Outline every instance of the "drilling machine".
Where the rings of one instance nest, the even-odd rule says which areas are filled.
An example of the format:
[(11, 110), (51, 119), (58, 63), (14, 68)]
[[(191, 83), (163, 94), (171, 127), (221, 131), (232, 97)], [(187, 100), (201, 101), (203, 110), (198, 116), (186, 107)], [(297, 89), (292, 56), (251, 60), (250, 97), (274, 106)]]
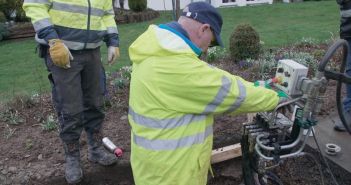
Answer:
[[(265, 185), (269, 179), (274, 184), (282, 184), (278, 177), (274, 174), (270, 173), (270, 170), (280, 165), (285, 159), (297, 157), (305, 155), (303, 151), (308, 137), (311, 133), (314, 125), (318, 124), (317, 117), (323, 103), (327, 86), (329, 80), (337, 80), (337, 92), (336, 97), (339, 116), (348, 132), (351, 134), (351, 128), (347, 125), (343, 115), (341, 99), (341, 91), (342, 85), (346, 83), (351, 84), (351, 77), (344, 74), (347, 54), (350, 50), (346, 40), (339, 40), (330, 47), (320, 63), (316, 75), (311, 79), (307, 77), (308, 68), (292, 60), (279, 60), (275, 76), (270, 82), (272, 90), (283, 91), (287, 96), (287, 101), (278, 105), (272, 112), (260, 112), (256, 114), (253, 121), (243, 125), (243, 134), (241, 143), (243, 162), (243, 171), (244, 183), (247, 185)], [(333, 71), (326, 68), (327, 64), (341, 46), (343, 50), (343, 60), (341, 64), (339, 72)], [(294, 107), (293, 113), (280, 111), (287, 107)]]

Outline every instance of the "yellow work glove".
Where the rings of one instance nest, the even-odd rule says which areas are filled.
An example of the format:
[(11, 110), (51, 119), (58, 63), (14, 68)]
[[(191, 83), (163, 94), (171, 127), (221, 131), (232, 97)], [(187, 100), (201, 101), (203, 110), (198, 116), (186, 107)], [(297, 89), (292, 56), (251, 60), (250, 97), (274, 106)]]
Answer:
[(108, 64), (111, 65), (115, 62), (116, 58), (120, 57), (120, 54), (119, 47), (109, 46), (108, 49)]
[(49, 44), (50, 48), (49, 50), (51, 58), (53, 62), (56, 66), (61, 67), (66, 69), (71, 67), (70, 64), (70, 60), (73, 60), (73, 57), (69, 50), (61, 40), (57, 39), (51, 39), (53, 40), (49, 40)]

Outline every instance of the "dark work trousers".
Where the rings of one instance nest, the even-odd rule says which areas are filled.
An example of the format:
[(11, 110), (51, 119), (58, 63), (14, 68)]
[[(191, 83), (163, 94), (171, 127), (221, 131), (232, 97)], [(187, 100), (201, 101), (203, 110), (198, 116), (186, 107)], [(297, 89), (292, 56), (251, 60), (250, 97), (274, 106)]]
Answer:
[[(346, 86), (346, 96), (343, 101), (344, 109), (346, 112), (350, 112), (351, 110), (351, 84), (345, 84)], [(347, 57), (346, 69), (345, 73), (349, 76), (351, 76), (351, 51), (349, 51)], [(350, 39), (346, 39), (350, 47), (351, 45), (351, 37)]]
[(104, 117), (104, 113), (102, 108), (103, 98), (101, 91), (100, 77), (102, 65), (101, 62), (100, 48), (95, 49), (76, 51), (71, 52), (74, 58), (71, 62), (71, 68), (65, 69), (54, 65), (49, 55), (47, 55), (46, 64), (50, 72), (49, 77), (52, 87), (52, 93), (54, 105), (57, 112), (60, 125), (60, 136), (63, 142), (70, 143), (78, 141), (80, 137), (83, 127), (88, 134), (99, 133), (101, 128)]

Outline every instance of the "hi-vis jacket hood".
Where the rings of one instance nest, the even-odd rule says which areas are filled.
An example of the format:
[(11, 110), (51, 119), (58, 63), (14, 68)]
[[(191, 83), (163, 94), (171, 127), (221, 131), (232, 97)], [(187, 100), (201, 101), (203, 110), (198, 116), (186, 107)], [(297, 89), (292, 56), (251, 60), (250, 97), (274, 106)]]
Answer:
[(152, 24), (147, 31), (142, 35), (131, 45), (129, 49), (130, 57), (133, 63), (139, 63), (146, 59), (150, 57), (177, 55), (182, 54), (199, 56), (201, 53), (201, 49), (194, 44), (187, 38), (180, 33), (173, 29), (165, 25), (156, 26)]
[(189, 40), (173, 29), (164, 25), (158, 26), (152, 25), (129, 47), (129, 54), (133, 64), (133, 70), (131, 78), (129, 106), (129, 121), (132, 128), (131, 155), (131, 161), (135, 183), (139, 185), (206, 185), (212, 147), (213, 131), (213, 115), (220, 113), (236, 114), (240, 113), (266, 111), (274, 109), (279, 99), (276, 92), (260, 87), (255, 87), (252, 83), (210, 65), (202, 61), (198, 57), (202, 52)]

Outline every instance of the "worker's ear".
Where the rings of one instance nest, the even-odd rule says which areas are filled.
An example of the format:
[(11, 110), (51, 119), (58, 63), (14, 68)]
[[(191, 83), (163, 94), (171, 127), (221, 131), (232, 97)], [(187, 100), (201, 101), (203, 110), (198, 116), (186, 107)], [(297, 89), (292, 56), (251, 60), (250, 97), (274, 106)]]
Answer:
[(199, 37), (201, 38), (208, 30), (209, 28), (210, 30), (210, 25), (208, 24), (202, 24), (199, 29), (198, 32)]
[(208, 24), (204, 24), (200, 27), (202, 28), (202, 32), (205, 32), (209, 30), (210, 29), (210, 25)]

